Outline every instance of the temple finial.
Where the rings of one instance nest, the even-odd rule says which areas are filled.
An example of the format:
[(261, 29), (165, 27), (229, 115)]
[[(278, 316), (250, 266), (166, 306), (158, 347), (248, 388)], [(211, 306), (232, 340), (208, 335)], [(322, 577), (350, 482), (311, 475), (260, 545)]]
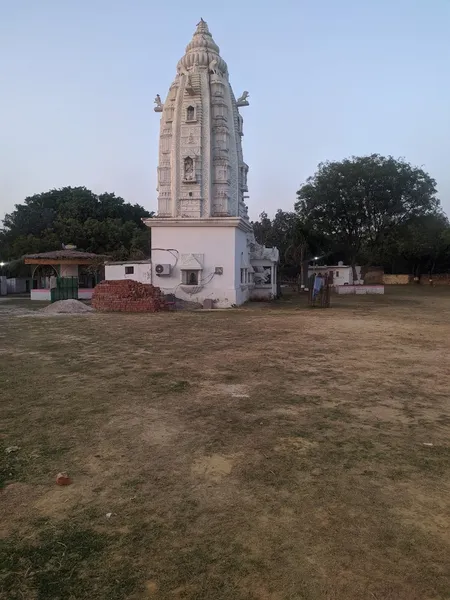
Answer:
[(201, 18), (199, 23), (197, 25), (196, 34), (208, 34), (210, 35), (209, 29), (207, 23)]

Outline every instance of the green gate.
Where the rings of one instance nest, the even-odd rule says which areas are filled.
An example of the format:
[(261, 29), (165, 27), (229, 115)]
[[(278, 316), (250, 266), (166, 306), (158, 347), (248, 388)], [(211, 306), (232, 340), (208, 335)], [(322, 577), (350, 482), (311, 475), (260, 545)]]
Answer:
[(57, 282), (56, 288), (51, 288), (51, 303), (59, 300), (74, 299), (78, 299), (78, 277), (56, 277), (56, 284)]

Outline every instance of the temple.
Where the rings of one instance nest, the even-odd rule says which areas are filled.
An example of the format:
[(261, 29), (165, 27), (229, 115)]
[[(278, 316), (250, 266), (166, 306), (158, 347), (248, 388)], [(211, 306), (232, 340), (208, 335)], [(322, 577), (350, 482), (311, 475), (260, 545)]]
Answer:
[(164, 102), (158, 94), (155, 99), (155, 112), (161, 113), (158, 176), (158, 217), (144, 220), (152, 230), (152, 281), (166, 293), (172, 293), (179, 298), (201, 302), (210, 299), (212, 305), (219, 307), (239, 305), (252, 298), (270, 298), (276, 295), (278, 250), (263, 247), (256, 243), (248, 216), (246, 202), (248, 165), (244, 162), (242, 149), (243, 119), (238, 110), (249, 105), (247, 90), (236, 100), (229, 81), (228, 68), (206, 24), (202, 19), (177, 66), (177, 73)]

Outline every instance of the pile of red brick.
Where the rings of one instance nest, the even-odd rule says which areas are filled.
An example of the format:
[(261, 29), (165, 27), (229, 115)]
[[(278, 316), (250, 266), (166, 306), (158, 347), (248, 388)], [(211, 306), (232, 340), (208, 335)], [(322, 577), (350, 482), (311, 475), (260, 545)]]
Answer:
[(92, 307), (98, 310), (105, 311), (134, 312), (157, 312), (168, 308), (161, 292), (160, 288), (148, 284), (144, 284), (131, 280), (110, 280), (99, 283), (94, 289), (92, 299)]

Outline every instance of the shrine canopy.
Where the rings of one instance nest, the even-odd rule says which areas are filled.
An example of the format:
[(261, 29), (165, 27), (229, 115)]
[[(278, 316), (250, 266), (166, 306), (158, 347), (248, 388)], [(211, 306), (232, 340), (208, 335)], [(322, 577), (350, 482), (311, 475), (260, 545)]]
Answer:
[(104, 257), (96, 254), (74, 250), (63, 249), (61, 250), (47, 252), (34, 254), (28, 254), (23, 257), (25, 264), (50, 265), (60, 264), (69, 265), (78, 265), (95, 264)]
[(54, 251), (34, 254), (28, 254), (23, 257), (24, 263), (30, 265), (35, 265), (32, 275), (33, 281), (33, 288), (31, 291), (31, 299), (40, 300), (50, 300), (52, 287), (54, 278), (77, 278), (77, 285), (79, 285), (79, 297), (87, 299), (92, 296), (93, 287), (95, 287), (96, 279), (95, 274), (86, 272), (86, 267), (90, 267), (102, 264), (106, 257), (92, 253), (84, 252), (72, 249), (63, 249)]

